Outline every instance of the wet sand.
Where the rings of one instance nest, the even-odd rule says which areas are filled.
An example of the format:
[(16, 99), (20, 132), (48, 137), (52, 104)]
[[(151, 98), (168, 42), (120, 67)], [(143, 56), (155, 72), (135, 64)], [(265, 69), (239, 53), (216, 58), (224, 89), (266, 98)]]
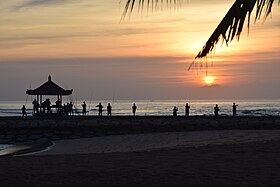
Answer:
[(274, 140), (280, 141), (280, 130), (220, 130), (216, 131), (201, 131), (179, 132), (152, 133), (120, 135), (114, 135), (98, 137), (54, 141), (52, 147), (46, 151), (35, 153), (33, 154), (40, 155), (78, 154), (99, 153), (126, 152), (149, 151), (169, 148), (188, 147), (195, 147), (211, 145), (237, 144), (251, 142), (260, 142)]
[(263, 142), (255, 142), (221, 145), (212, 145), (196, 147), (165, 149), (150, 151), (114, 153), (90, 154), (55, 155), (41, 156), (0, 157), (0, 175), (1, 187), (12, 186), (280, 186), (280, 141), (267, 141)]

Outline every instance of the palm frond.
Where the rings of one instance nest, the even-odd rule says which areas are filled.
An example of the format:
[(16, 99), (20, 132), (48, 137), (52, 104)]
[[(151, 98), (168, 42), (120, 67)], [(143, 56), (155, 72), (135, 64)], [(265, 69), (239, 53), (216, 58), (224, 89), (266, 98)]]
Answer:
[(179, 7), (181, 4), (183, 0), (127, 0), (125, 6), (125, 8), (123, 12), (122, 19), (123, 19), (128, 15), (130, 15), (135, 8), (136, 7), (138, 7), (138, 12), (141, 8), (142, 11), (146, 7), (148, 11), (149, 9), (156, 10), (158, 9), (158, 5), (161, 4), (161, 9), (163, 5), (166, 4), (166, 6), (170, 8), (173, 7)]
[[(244, 25), (246, 18), (249, 20), (247, 26), (249, 31), (251, 14), (255, 6), (256, 10), (255, 22), (263, 17), (263, 22), (271, 13), (272, 7), (275, 0), (235, 0), (234, 3), (213, 33), (200, 51), (195, 58), (195, 59), (199, 58), (203, 58), (210, 54), (215, 48), (218, 42), (221, 40), (226, 43), (227, 47), (229, 42), (236, 38), (239, 41), (241, 33), (242, 33)], [(148, 9), (151, 8), (156, 8), (159, 3), (163, 4), (166, 3), (167, 5), (174, 6), (180, 5), (184, 0), (127, 0), (126, 3), (122, 18), (124, 18), (127, 14), (131, 14), (137, 3), (138, 9), (144, 10), (145, 5)], [(190, 65), (189, 69), (191, 68), (195, 61)], [(280, 0), (279, 0), (278, 5), (280, 4)]]
[[(210, 54), (216, 46), (219, 41), (225, 42), (227, 46), (229, 42), (236, 38), (239, 41), (241, 33), (242, 33), (244, 24), (246, 18), (248, 18), (248, 31), (250, 24), (250, 19), (253, 8), (256, 7), (256, 12), (255, 21), (261, 18), (263, 12), (264, 14), (264, 22), (271, 12), (272, 6), (275, 0), (236, 0), (235, 2), (215, 30), (201, 50), (195, 58), (195, 59), (199, 58), (203, 58)], [(192, 67), (193, 63), (189, 66), (189, 70)]]

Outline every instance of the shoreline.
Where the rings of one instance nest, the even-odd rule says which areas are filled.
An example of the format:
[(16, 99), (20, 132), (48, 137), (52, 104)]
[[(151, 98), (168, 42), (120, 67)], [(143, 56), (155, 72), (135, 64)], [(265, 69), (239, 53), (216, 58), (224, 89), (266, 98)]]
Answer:
[(77, 140), (87, 138), (102, 137), (116, 135), (129, 135), (177, 132), (213, 131), (234, 130), (280, 130), (280, 116), (267, 117), (253, 116), (248, 117), (240, 116), (235, 117), (229, 116), (220, 116), (216, 117), (212, 116), (179, 116), (175, 117), (171, 116), (111, 116), (109, 117), (105, 116), (101, 117), (95, 116), (67, 116), (69, 117), (49, 118), (28, 117), (23, 119), (20, 117), (0, 117), (0, 144), (4, 144), (21, 145), (29, 146), (34, 148), (27, 148), (28, 152), (33, 152), (33, 149), (44, 149), (49, 147), (42, 143), (59, 141), (60, 140)]
[(280, 141), (280, 130), (222, 130), (218, 131), (202, 131), (180, 132), (151, 133), (144, 134), (122, 135), (103, 136), (101, 137), (86, 138), (71, 140), (62, 140), (54, 141), (52, 148), (41, 152), (32, 154), (37, 156), (46, 155), (58, 155), (81, 154), (97, 154), (110, 153), (133, 152), (152, 151), (165, 149), (188, 148), (200, 147), (218, 145), (229, 145), (247, 143), (253, 142), (258, 143), (269, 141)]

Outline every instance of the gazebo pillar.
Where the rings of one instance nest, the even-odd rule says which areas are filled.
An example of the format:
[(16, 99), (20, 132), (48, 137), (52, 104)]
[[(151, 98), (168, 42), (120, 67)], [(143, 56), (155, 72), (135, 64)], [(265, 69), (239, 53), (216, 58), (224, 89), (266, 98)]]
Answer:
[(43, 111), (41, 110), (42, 108), (42, 95), (40, 95), (40, 113)]

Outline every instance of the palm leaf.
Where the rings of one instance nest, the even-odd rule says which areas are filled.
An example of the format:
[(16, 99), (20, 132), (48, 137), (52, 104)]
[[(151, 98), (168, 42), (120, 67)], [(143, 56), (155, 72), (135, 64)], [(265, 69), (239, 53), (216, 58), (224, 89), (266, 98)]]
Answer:
[(174, 7), (179, 7), (181, 4), (183, 0), (127, 0), (125, 6), (125, 8), (123, 12), (122, 19), (123, 19), (128, 15), (130, 15), (137, 5), (138, 7), (138, 11), (139, 9), (143, 10), (146, 6), (147, 10), (151, 9), (153, 10), (157, 10), (158, 8), (158, 4), (164, 5), (165, 4), (166, 4), (168, 8), (169, 6), (171, 9), (172, 5)]
[[(264, 22), (271, 12), (272, 7), (275, 0), (236, 0), (225, 16), (215, 30), (203, 47), (195, 58), (195, 59), (199, 58), (203, 58), (210, 54), (215, 48), (218, 42), (221, 40), (226, 43), (226, 45), (234, 39), (239, 40), (241, 35), (246, 18), (249, 20), (247, 25), (249, 30), (250, 23), (250, 19), (252, 11), (256, 6), (256, 12), (255, 21), (261, 18), (262, 14), (264, 14), (263, 16)], [(123, 13), (123, 17), (132, 12), (135, 7), (135, 3), (138, 1), (138, 7), (143, 9), (145, 2), (148, 7), (156, 7), (158, 3), (164, 3), (176, 5), (181, 3), (183, 0), (127, 0), (124, 12)], [(191, 68), (195, 61), (190, 65), (189, 69)], [(278, 4), (280, 4), (280, 0), (279, 0)]]

